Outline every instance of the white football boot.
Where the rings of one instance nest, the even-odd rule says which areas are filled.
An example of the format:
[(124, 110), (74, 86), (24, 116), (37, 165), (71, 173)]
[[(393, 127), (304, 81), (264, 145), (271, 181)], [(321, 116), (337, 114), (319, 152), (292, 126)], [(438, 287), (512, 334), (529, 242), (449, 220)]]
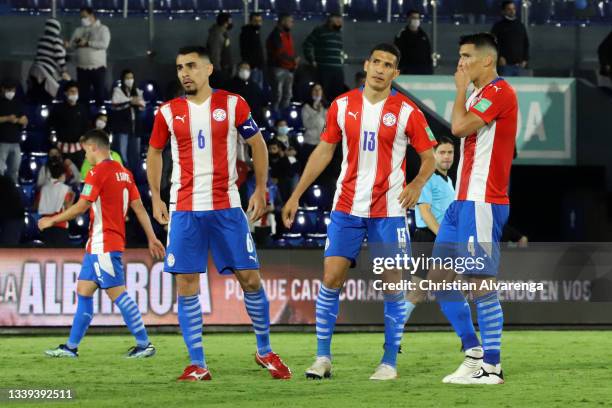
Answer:
[(305, 371), (306, 378), (319, 380), (331, 377), (331, 370), (332, 366), (331, 361), (328, 357), (317, 357), (315, 361), (310, 368)]
[(484, 353), (482, 347), (478, 346), (469, 349), (465, 351), (465, 356), (464, 360), (458, 368), (452, 373), (444, 377), (442, 381), (444, 383), (451, 383), (453, 378), (464, 377), (470, 377), (472, 374), (480, 369), (482, 365)]
[(483, 363), (481, 368), (475, 372), (471, 376), (461, 377), (455, 377), (451, 379), (450, 383), (457, 384), (484, 384), (491, 385), (504, 384), (503, 372), (501, 368), (501, 364), (494, 365)]
[(368, 379), (373, 380), (393, 380), (398, 378), (397, 369), (387, 364), (381, 363), (376, 369), (373, 375)]

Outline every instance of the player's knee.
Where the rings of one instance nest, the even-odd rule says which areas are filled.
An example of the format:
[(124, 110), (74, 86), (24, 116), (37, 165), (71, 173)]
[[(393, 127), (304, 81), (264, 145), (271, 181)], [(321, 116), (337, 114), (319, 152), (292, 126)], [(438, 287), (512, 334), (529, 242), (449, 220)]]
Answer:
[(414, 290), (409, 291), (407, 295), (407, 300), (411, 303), (417, 305), (415, 304), (423, 303), (426, 299), (426, 292), (422, 290), (418, 289), (414, 289)]
[(184, 296), (189, 296), (199, 293), (199, 288), (200, 278), (199, 274), (177, 274), (176, 277), (177, 291), (179, 295)]
[(259, 290), (261, 286), (261, 280), (258, 270), (245, 270), (243, 271), (236, 271), (235, 274), (244, 292), (251, 292)]

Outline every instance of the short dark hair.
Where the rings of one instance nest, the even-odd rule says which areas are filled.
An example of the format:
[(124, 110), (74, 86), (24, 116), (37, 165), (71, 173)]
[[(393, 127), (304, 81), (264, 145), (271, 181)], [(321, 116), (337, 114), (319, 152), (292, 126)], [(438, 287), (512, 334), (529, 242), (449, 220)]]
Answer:
[(107, 113), (102, 112), (98, 112), (96, 115), (94, 120), (98, 120), (101, 117), (106, 117), (108, 120), (108, 116)]
[(97, 146), (105, 148), (110, 148), (110, 141), (109, 136), (104, 130), (96, 129), (91, 129), (84, 134), (78, 141), (82, 144), (89, 142), (94, 142)]
[(217, 15), (216, 20), (217, 25), (221, 26), (222, 25), (229, 21), (232, 17), (230, 13), (225, 12), (221, 12)]
[(340, 13), (336, 12), (333, 12), (328, 15), (328, 19), (335, 18), (343, 18), (343, 17)]
[(401, 53), (397, 46), (393, 44), (389, 43), (380, 43), (372, 48), (369, 54), (368, 60), (372, 56), (375, 51), (381, 51), (393, 54), (396, 58), (396, 66), (398, 66), (401, 58)]
[(406, 14), (407, 18), (408, 17), (412, 14), (418, 14), (420, 17), (421, 13), (418, 10), (414, 9), (410, 9)]
[(262, 13), (260, 12), (251, 12), (249, 16), (249, 20), (251, 20), (255, 17), (262, 17)]
[(481, 48), (486, 47), (491, 48), (497, 52), (498, 52), (498, 43), (496, 38), (493, 34), (486, 32), (482, 32), (473, 34), (461, 36), (459, 41), (459, 45), (472, 44), (477, 48)]
[(77, 88), (78, 90), (78, 85), (76, 81), (74, 81), (70, 80), (72, 81), (67, 81), (64, 86), (64, 92), (68, 91), (71, 88)]
[(454, 142), (448, 137), (443, 135), (436, 137), (438, 143), (434, 148), (436, 151), (438, 147), (444, 144), (451, 144), (454, 148)]
[(206, 58), (210, 60), (210, 56), (209, 51), (205, 47), (197, 45), (188, 45), (190, 46), (185, 46), (181, 47), (178, 51), (178, 55), (186, 55), (191, 53), (195, 53), (199, 55), (198, 56), (202, 58)]
[(501, 10), (505, 10), (506, 6), (510, 4), (515, 4), (513, 0), (505, 0), (501, 2)]
[(293, 16), (289, 13), (280, 13), (278, 16), (278, 22), (282, 22), (283, 20), (287, 18), (291, 17)]
[(12, 89), (17, 88), (18, 83), (16, 80), (12, 79), (8, 78), (10, 79), (5, 79), (0, 83), (0, 87), (4, 89)]
[(57, 179), (63, 175), (65, 171), (63, 163), (61, 159), (62, 158), (56, 157), (48, 161), (48, 166), (47, 166), (52, 178)]
[(94, 9), (90, 7), (85, 6), (80, 8), (80, 12), (86, 12), (86, 13), (91, 15), (95, 15)]

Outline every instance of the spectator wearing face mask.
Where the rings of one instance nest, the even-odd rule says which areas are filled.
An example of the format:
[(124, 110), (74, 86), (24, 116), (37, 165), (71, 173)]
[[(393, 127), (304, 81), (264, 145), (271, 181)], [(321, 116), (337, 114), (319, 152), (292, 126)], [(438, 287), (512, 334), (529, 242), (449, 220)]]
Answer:
[(278, 186), (282, 200), (285, 202), (289, 197), (293, 189), (291, 189), (293, 176), (292, 171), (292, 164), (286, 153), (287, 149), (283, 143), (275, 138), (268, 143), (270, 175), (271, 181)]
[(259, 87), (263, 89), (263, 78), (264, 56), (264, 51), (261, 36), (261, 27), (263, 23), (262, 13), (256, 12), (249, 15), (249, 24), (244, 25), (241, 30), (239, 41), (241, 60), (249, 64), (251, 71), (251, 80), (255, 82)]
[(394, 39), (394, 43), (400, 51), (401, 55), (399, 66), (401, 74), (424, 75), (429, 75), (433, 74), (432, 50), (429, 38), (425, 32), (421, 27), (421, 18), (419, 12), (415, 10), (411, 10), (407, 14), (408, 23), (399, 33)]
[(23, 103), (15, 97), (17, 84), (14, 80), (5, 80), (0, 87), (0, 175), (6, 175), (12, 179), (14, 183), (18, 183), (18, 174), (21, 161), (21, 153), (20, 144), (22, 131), (28, 125), (28, 120), (25, 114)]
[(84, 161), (84, 153), (79, 142), (80, 137), (89, 129), (88, 109), (83, 105), (78, 103), (79, 97), (79, 90), (75, 82), (68, 82), (65, 87), (65, 101), (60, 104), (54, 105), (49, 117), (49, 124), (51, 128), (55, 130), (57, 139), (57, 147), (62, 154), (64, 158), (70, 159), (78, 168)]
[(516, 4), (511, 0), (502, 1), (501, 10), (503, 18), (492, 27), (491, 31), (496, 37), (498, 42), (499, 54), (498, 62), (500, 75), (507, 76), (519, 76), (523, 74), (528, 62), (529, 56), (529, 42), (527, 32), (525, 27), (521, 21), (517, 19)]
[(51, 180), (52, 176), (49, 168), (49, 164), (57, 160), (63, 163), (64, 171), (64, 182), (69, 185), (75, 187), (79, 186), (81, 180), (81, 176), (79, 170), (71, 160), (63, 158), (60, 151), (56, 147), (49, 149), (47, 164), (38, 172), (37, 187), (39, 189)]
[(275, 124), (275, 134), (274, 139), (283, 144), (284, 148), (286, 149), (290, 146), (289, 133), (290, 129), (286, 120), (282, 119), (278, 119)]
[(230, 13), (222, 12), (217, 15), (216, 22), (209, 30), (207, 45), (211, 62), (214, 68), (213, 72), (210, 78), (210, 83), (213, 88), (218, 88), (225, 87), (226, 82), (231, 78), (233, 66), (231, 51), (231, 44), (229, 35), (229, 31), (233, 28), (232, 18)]
[[(69, 186), (65, 184), (64, 165), (60, 158), (56, 157), (49, 160), (47, 168), (49, 169), (51, 179), (43, 185), (36, 199), (35, 206), (40, 216), (50, 216), (58, 214), (70, 207), (74, 199), (74, 194)], [(42, 240), (47, 247), (66, 247), (70, 246), (68, 230), (68, 222), (55, 224), (55, 225), (42, 231), (41, 236)]]
[(105, 99), (106, 87), (105, 83), (107, 62), (107, 50), (109, 46), (111, 37), (110, 30), (98, 20), (92, 8), (88, 7), (84, 7), (80, 9), (81, 26), (76, 28), (72, 35), (69, 46), (76, 50), (77, 80), (82, 102), (87, 104), (91, 99), (95, 99), (97, 105), (102, 105)]
[(113, 148), (120, 153), (126, 167), (131, 168), (137, 166), (140, 160), (141, 144), (140, 134), (141, 134), (139, 114), (146, 106), (143, 96), (143, 91), (139, 89), (135, 86), (135, 78), (134, 73), (130, 70), (124, 70), (121, 75), (121, 83), (113, 89), (112, 100), (111, 125), (113, 133)]
[(254, 120), (259, 124), (263, 123), (263, 110), (265, 103), (262, 90), (256, 82), (252, 80), (252, 71), (249, 64), (246, 62), (242, 62), (238, 65), (238, 69), (237, 73), (228, 84), (227, 89), (231, 92), (235, 93), (243, 97), (251, 108), (251, 112)]
[(293, 88), (294, 74), (299, 62), (299, 58), (296, 53), (294, 47), (293, 38), (291, 32), (294, 24), (294, 20), (292, 16), (288, 14), (279, 14), (277, 25), (269, 35), (266, 42), (268, 62), (270, 69), (272, 92), (272, 109), (277, 112), (281, 109), (285, 109), (290, 105), (293, 95)]
[(71, 80), (65, 69), (66, 61), (66, 51), (61, 34), (61, 25), (59, 21), (55, 19), (48, 19), (45, 24), (44, 34), (39, 38), (36, 56), (28, 74), (29, 80), (28, 99), (35, 103), (44, 104), (49, 104), (57, 95), (60, 85), (60, 80)]
[(316, 83), (311, 86), (310, 98), (303, 106), (301, 111), (302, 117), (302, 122), (305, 129), (304, 140), (300, 153), (299, 161), (306, 164), (308, 158), (320, 141), (320, 136), (325, 126), (328, 103), (324, 96), (323, 88), (320, 83)]
[(343, 20), (341, 14), (331, 14), (327, 19), (325, 24), (317, 27), (308, 35), (303, 44), (303, 50), (306, 60), (317, 69), (318, 79), (322, 86), (326, 95), (332, 100), (344, 92), (344, 65), (345, 57), (343, 49), (343, 41), (342, 32)]

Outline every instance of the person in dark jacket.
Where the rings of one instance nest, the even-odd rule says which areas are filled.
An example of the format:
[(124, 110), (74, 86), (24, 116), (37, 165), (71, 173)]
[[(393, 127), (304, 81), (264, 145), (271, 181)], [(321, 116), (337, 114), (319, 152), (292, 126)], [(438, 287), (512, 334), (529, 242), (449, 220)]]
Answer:
[(21, 199), (20, 193), (13, 180), (9, 176), (0, 175), (0, 197), (3, 197), (0, 201), (0, 246), (13, 246), (19, 244), (24, 227), (25, 213), (25, 209)]
[(327, 19), (325, 24), (317, 27), (308, 35), (303, 44), (303, 50), (306, 60), (314, 66), (317, 70), (318, 78), (323, 87), (325, 94), (332, 100), (345, 91), (344, 78), (344, 58), (342, 30), (343, 22), (341, 14), (331, 14)]
[(233, 65), (231, 51), (231, 44), (229, 35), (229, 31), (233, 28), (232, 18), (230, 13), (222, 12), (217, 15), (216, 23), (210, 27), (207, 43), (211, 62), (213, 64), (214, 70), (210, 78), (211, 84), (214, 88), (220, 88), (225, 86), (225, 82), (231, 78)]
[(418, 11), (412, 10), (407, 13), (408, 24), (398, 33), (393, 42), (401, 52), (401, 57), (399, 67), (401, 74), (424, 75), (429, 75), (433, 74), (433, 66), (431, 45), (428, 36), (421, 27), (421, 17)]
[(291, 32), (294, 22), (293, 17), (288, 14), (280, 14), (278, 20), (277, 25), (267, 38), (266, 45), (268, 56), (268, 63), (271, 69), (272, 95), (272, 110), (277, 111), (283, 109), (289, 106), (292, 98), (292, 92), (294, 73), (299, 61), (295, 51)]
[(113, 89), (112, 100), (111, 127), (113, 135), (113, 149), (121, 154), (123, 162), (126, 167), (133, 168), (137, 165), (140, 158), (140, 149), (141, 143), (140, 136), (140, 113), (145, 107), (145, 102), (143, 98), (143, 91), (139, 89), (135, 86), (135, 77), (133, 71), (125, 69), (121, 74), (121, 83)]
[(600, 66), (600, 74), (608, 77), (612, 80), (612, 30), (598, 47), (598, 54)]
[(251, 109), (252, 116), (256, 123), (263, 124), (263, 109), (265, 102), (263, 95), (262, 90), (256, 82), (252, 80), (252, 70), (250, 66), (247, 62), (241, 62), (238, 67), (238, 72), (227, 85), (227, 90), (243, 97), (246, 101)]
[(239, 41), (240, 45), (240, 52), (242, 61), (248, 63), (250, 67), (250, 77), (259, 87), (263, 89), (264, 50), (261, 38), (261, 28), (263, 21), (262, 13), (256, 12), (249, 15), (249, 24), (244, 25), (242, 28)]
[(12, 80), (5, 80), (0, 87), (0, 173), (9, 176), (16, 184), (18, 181), (18, 174), (21, 161), (21, 153), (20, 144), (22, 131), (27, 126), (28, 122), (22, 101), (16, 98), (16, 92), (17, 82)]
[(84, 159), (84, 153), (79, 142), (80, 138), (90, 127), (87, 108), (82, 104), (77, 103), (79, 99), (79, 90), (76, 82), (72, 81), (66, 84), (65, 96), (66, 100), (62, 103), (54, 106), (49, 117), (49, 124), (51, 128), (55, 130), (57, 139), (57, 147), (64, 157), (68, 159), (80, 168)]
[(499, 67), (498, 72), (504, 76), (518, 76), (522, 74), (527, 65), (529, 57), (529, 42), (527, 32), (525, 27), (517, 17), (516, 6), (512, 0), (506, 0), (501, 4), (503, 19), (499, 21), (493, 26), (491, 31), (496, 37), (498, 42), (499, 56), (498, 63)]

